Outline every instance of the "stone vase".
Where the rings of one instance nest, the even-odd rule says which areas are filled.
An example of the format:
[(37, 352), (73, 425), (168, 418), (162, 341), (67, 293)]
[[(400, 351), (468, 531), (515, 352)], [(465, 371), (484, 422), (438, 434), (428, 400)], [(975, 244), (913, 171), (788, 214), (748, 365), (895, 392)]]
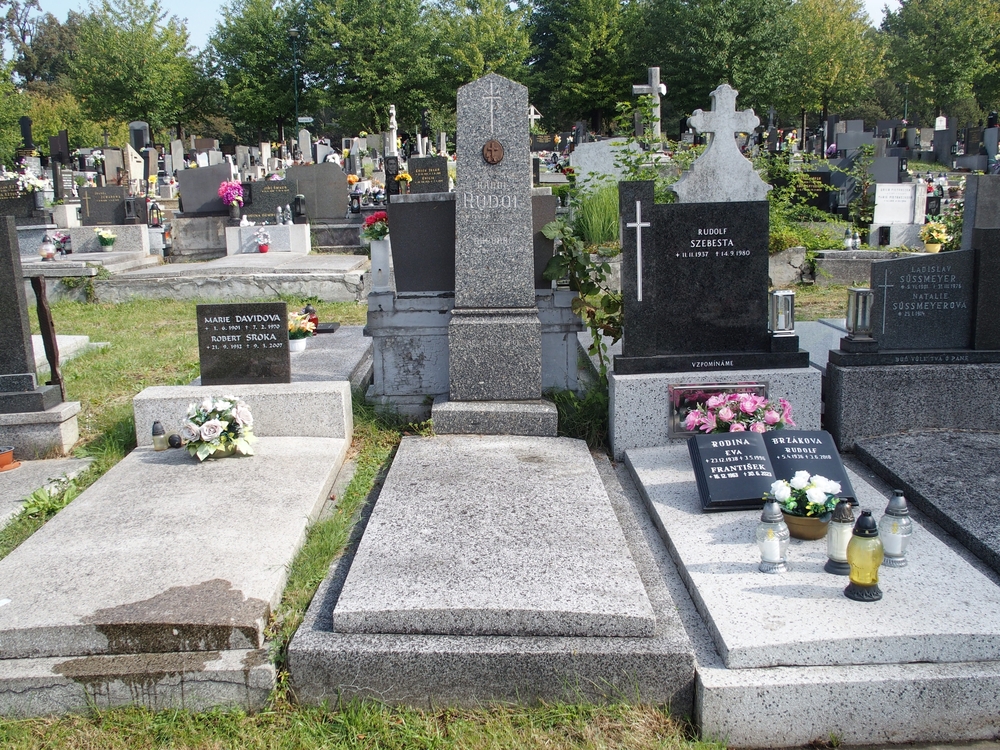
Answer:
[(942, 245), (939, 243), (925, 243), (925, 251), (928, 253), (936, 253), (940, 252)]
[(390, 277), (391, 247), (389, 234), (383, 240), (370, 240), (372, 292), (384, 292), (391, 291)]
[(229, 218), (238, 221), (241, 219), (241, 206), (236, 203), (229, 205)]
[(303, 351), (307, 348), (307, 344), (308, 338), (300, 338), (296, 339), (289, 339), (289, 352), (299, 352)]
[(791, 537), (802, 540), (817, 540), (825, 537), (832, 513), (826, 513), (820, 516), (796, 516), (788, 514), (783, 509), (782, 513), (785, 522), (788, 527)]
[(34, 207), (37, 209), (44, 209), (45, 205), (45, 196), (43, 190), (36, 190), (32, 193), (34, 201)]

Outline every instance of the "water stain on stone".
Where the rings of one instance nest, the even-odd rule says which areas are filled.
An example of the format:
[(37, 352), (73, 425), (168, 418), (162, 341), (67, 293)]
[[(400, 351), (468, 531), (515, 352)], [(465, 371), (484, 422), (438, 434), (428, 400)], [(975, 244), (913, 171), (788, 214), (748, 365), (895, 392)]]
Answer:
[(92, 625), (108, 639), (108, 652), (112, 654), (149, 654), (167, 652), (217, 651), (232, 649), (257, 649), (263, 644), (262, 632), (269, 615), (269, 603), (255, 598), (246, 598), (226, 580), (214, 579), (197, 585), (173, 587), (149, 599), (96, 611), (93, 615), (82, 618), (83, 623)]

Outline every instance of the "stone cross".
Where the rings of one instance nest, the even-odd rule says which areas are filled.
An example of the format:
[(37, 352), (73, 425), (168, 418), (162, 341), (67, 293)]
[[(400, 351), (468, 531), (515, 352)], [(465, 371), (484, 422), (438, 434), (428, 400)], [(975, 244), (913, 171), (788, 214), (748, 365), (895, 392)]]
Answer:
[[(661, 96), (666, 94), (666, 86), (660, 83), (660, 67), (650, 67), (648, 70), (648, 85), (633, 85), (632, 92), (634, 96), (649, 95), (653, 96), (653, 111), (652, 113), (654, 120), (652, 131), (653, 139), (658, 142), (661, 137), (660, 117), (661, 113)], [(637, 133), (638, 137), (642, 133)]]
[(538, 111), (534, 105), (529, 104), (528, 118), (530, 123), (529, 127), (534, 128), (538, 122), (542, 117), (541, 113)]
[(760, 178), (749, 160), (739, 151), (734, 134), (753, 131), (759, 124), (759, 119), (751, 109), (736, 111), (735, 106), (738, 92), (727, 84), (722, 84), (711, 93), (713, 105), (711, 111), (696, 110), (688, 120), (689, 125), (701, 133), (712, 133), (713, 137), (705, 150), (688, 171), (671, 188), (678, 196), (678, 203), (736, 202), (766, 200), (767, 192), (772, 188)]
[(634, 228), (636, 231), (636, 268), (637, 292), (637, 301), (642, 301), (642, 229), (651, 227), (651, 222), (642, 222), (641, 207), (641, 201), (636, 200), (635, 221), (626, 223), (626, 228)]

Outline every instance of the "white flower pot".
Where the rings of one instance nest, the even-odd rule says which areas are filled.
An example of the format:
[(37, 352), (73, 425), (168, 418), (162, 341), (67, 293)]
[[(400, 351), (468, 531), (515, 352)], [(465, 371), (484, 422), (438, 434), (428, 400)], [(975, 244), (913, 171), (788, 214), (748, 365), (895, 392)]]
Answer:
[(392, 290), (390, 281), (391, 275), (391, 248), (390, 239), (388, 235), (382, 240), (370, 240), (371, 258), (372, 292), (387, 292)]
[(297, 339), (289, 339), (289, 350), (292, 352), (299, 352), (305, 350), (307, 345), (308, 338), (301, 338)]

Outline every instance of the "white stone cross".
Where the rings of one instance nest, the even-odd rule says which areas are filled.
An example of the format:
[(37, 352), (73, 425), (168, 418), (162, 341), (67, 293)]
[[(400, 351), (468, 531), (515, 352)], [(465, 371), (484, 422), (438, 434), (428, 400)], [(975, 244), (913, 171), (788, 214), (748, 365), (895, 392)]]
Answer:
[(637, 290), (637, 301), (642, 301), (642, 246), (641, 235), (642, 229), (651, 227), (651, 223), (642, 221), (641, 212), (641, 202), (636, 200), (636, 208), (635, 221), (626, 223), (626, 227), (636, 229), (636, 268)]
[[(632, 92), (634, 96), (645, 95), (651, 95), (653, 98), (653, 110), (652, 114), (655, 121), (653, 124), (653, 139), (659, 142), (661, 135), (660, 119), (661, 113), (661, 96), (666, 94), (666, 86), (660, 83), (660, 67), (650, 67), (648, 70), (648, 85), (632, 85)], [(636, 133), (637, 137), (642, 134)]]
[(495, 106), (500, 100), (500, 96), (495, 93), (493, 80), (490, 83), (490, 94), (482, 96), (484, 101), (489, 101), (491, 126), (490, 132), (494, 134), (495, 126), (494, 118), (495, 114)]
[(734, 152), (742, 158), (733, 136), (737, 133), (753, 131), (759, 124), (759, 119), (750, 108), (739, 113), (735, 107), (738, 92), (726, 83), (712, 92), (713, 107), (709, 113), (699, 109), (689, 118), (689, 124), (700, 133), (713, 133), (712, 147)]
[(887, 290), (890, 288), (894, 288), (894, 285), (888, 284), (888, 269), (886, 269), (883, 284), (877, 286), (882, 290), (883, 300), (882, 327), (882, 334), (885, 334), (886, 326), (887, 302)]
[(529, 104), (528, 116), (530, 127), (535, 127), (537, 123), (542, 117), (541, 113), (536, 109), (534, 105)]

